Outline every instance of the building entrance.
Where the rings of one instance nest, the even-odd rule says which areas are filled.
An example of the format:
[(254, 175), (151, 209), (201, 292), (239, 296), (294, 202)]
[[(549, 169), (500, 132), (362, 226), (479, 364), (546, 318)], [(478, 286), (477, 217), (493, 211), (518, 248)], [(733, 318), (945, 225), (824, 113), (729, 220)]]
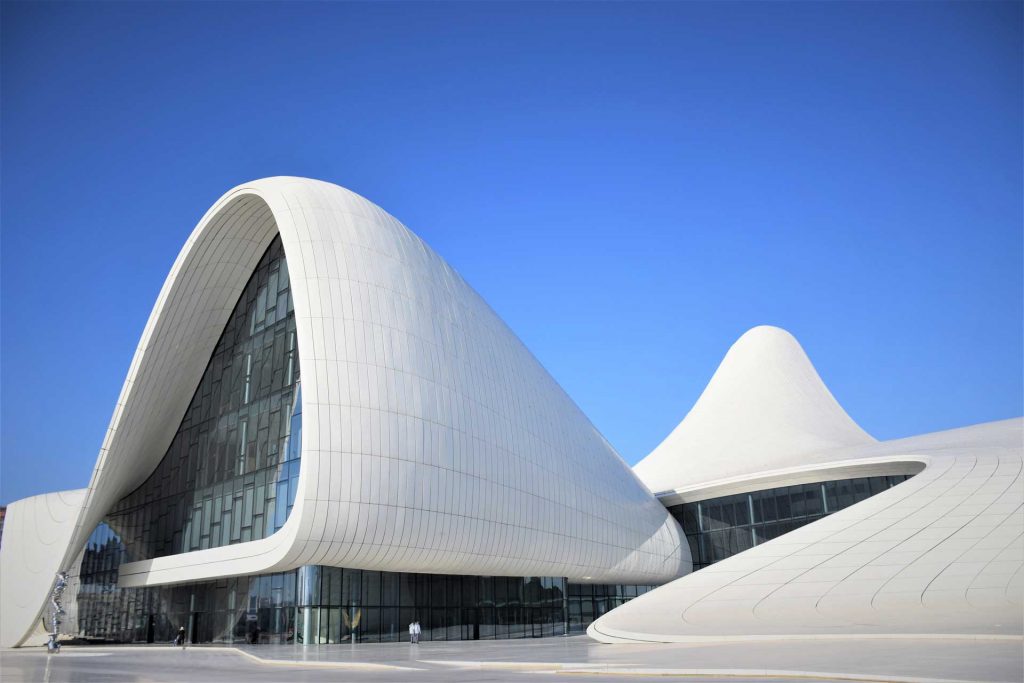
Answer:
[(480, 623), (479, 610), (475, 608), (467, 608), (462, 610), (461, 629), (461, 640), (480, 640)]

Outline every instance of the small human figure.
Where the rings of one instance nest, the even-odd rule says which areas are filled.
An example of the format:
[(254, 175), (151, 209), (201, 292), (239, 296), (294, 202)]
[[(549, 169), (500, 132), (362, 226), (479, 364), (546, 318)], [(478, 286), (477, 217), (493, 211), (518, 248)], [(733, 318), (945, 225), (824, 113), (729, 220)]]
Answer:
[(416, 644), (416, 631), (415, 633), (416, 621), (411, 621), (408, 627), (409, 636), (410, 640), (409, 639), (410, 644)]
[(420, 624), (418, 620), (415, 620), (413, 624), (414, 630), (415, 644), (419, 644), (420, 640), (421, 630)]
[(180, 645), (183, 650), (185, 649), (185, 644), (186, 636), (185, 629), (182, 625), (177, 633), (174, 642), (175, 645)]

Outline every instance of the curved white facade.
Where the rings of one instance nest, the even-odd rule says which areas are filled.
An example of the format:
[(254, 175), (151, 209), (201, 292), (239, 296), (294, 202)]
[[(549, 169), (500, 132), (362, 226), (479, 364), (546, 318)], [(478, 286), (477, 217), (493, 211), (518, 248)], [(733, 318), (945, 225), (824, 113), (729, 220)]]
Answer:
[(639, 474), (667, 505), (804, 483), (889, 474), (916, 474), (895, 487), (661, 587), (602, 616), (587, 631), (602, 642), (667, 642), (859, 635), (897, 637), (962, 635), (1020, 637), (1024, 628), (1024, 419), (1015, 419), (886, 442), (876, 442), (857, 427), (828, 392), (793, 338), (778, 328), (755, 328), (734, 345), (696, 406), (664, 443), (636, 467)]
[[(140, 340), (72, 534), (62, 544), (58, 566), (66, 568), (113, 505), (145, 480), (162, 458), (204, 370), (228, 316), (259, 259), (279, 233), (290, 273), (301, 362), (303, 433), (299, 494), (285, 527), (265, 539), (121, 565), (121, 586), (142, 586), (284, 570), (307, 564), (396, 571), (517, 576), (564, 576), (574, 580), (650, 584), (672, 579), (690, 570), (689, 551), (678, 526), (576, 406), (483, 300), (430, 248), (381, 208), (338, 186), (308, 179), (281, 177), (247, 183), (226, 193), (199, 222), (172, 268)], [(33, 618), (9, 626), (5, 608), (4, 646), (21, 643), (39, 613), (41, 594)]]

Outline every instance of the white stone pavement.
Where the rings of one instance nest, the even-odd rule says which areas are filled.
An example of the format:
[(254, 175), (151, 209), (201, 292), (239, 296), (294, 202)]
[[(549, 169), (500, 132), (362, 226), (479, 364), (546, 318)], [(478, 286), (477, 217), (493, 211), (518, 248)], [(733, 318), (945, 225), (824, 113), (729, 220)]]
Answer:
[[(914, 681), (979, 681), (995, 683), (1020, 683), (1024, 678), (1023, 642), (1020, 638), (987, 639), (801, 639), (675, 644), (599, 644), (585, 637), (513, 641), (428, 642), (413, 647), (407, 643), (318, 646), (249, 646), (236, 648), (194, 647), (183, 653), (169, 646), (67, 647), (51, 665), (82, 673), (81, 677), (58, 675), (50, 681), (98, 680), (139, 680), (124, 661), (145, 671), (144, 680), (172, 680), (174, 674), (192, 681), (217, 680), (344, 680), (435, 681), (516, 680), (572, 673), (572, 680), (605, 680), (642, 676), (671, 676), (716, 680), (726, 678), (752, 680), (814, 679), (909, 682)], [(0, 657), (0, 680), (40, 680), (45, 653), (33, 648), (19, 651), (5, 650)], [(164, 679), (157, 675), (169, 660), (173, 665), (172, 679)], [(106, 666), (103, 675), (87, 676), (88, 670)]]

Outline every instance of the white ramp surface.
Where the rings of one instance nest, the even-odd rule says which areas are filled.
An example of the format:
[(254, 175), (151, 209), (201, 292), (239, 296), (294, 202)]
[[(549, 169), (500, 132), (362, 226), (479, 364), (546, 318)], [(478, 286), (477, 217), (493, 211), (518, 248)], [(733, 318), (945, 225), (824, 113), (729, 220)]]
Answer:
[(982, 637), (1021, 637), (1024, 597), (1024, 499), (1022, 419), (1014, 419), (905, 439), (839, 449), (823, 458), (832, 462), (894, 456), (922, 462), (925, 470), (904, 483), (846, 509), (663, 586), (612, 611), (594, 622), (587, 633), (601, 642), (679, 642), (741, 638), (866, 636), (925, 637), (964, 635)]

